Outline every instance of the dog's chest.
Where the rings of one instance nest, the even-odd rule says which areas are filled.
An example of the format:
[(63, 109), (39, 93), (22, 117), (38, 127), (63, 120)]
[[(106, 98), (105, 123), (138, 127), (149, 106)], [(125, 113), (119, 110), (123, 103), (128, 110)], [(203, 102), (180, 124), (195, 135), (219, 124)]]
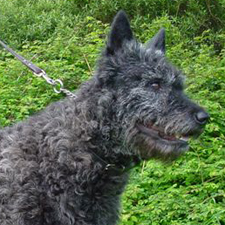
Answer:
[(83, 181), (82, 183), (76, 184), (65, 192), (61, 194), (56, 197), (57, 205), (54, 202), (51, 204), (54, 209), (52, 212), (53, 217), (58, 218), (56, 222), (60, 225), (63, 224), (70, 224), (77, 225), (84, 224), (82, 222), (86, 221), (85, 224), (106, 225), (114, 225), (118, 219), (119, 210), (120, 206), (120, 197), (125, 185), (126, 185), (128, 176), (127, 175), (123, 175), (119, 177), (108, 177), (106, 174), (93, 181)]

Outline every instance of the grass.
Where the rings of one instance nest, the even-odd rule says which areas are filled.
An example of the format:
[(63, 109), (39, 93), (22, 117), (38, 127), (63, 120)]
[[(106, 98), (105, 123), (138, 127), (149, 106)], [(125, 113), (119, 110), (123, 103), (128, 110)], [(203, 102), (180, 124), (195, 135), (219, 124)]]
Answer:
[[(186, 0), (173, 2), (164, 0), (151, 0), (119, 1), (94, 1), (84, 0), (80, 1), (44, 0), (33, 1), (17, 0), (8, 1), (0, 0), (0, 26), (1, 36), (10, 46), (45, 70), (54, 79), (61, 78), (66, 88), (73, 90), (92, 75), (98, 55), (104, 45), (110, 22), (117, 9), (124, 8), (132, 18), (131, 23), (138, 39), (145, 42), (151, 38), (160, 27), (165, 27), (167, 32), (167, 57), (184, 71), (187, 76), (187, 92), (190, 97), (207, 109), (211, 116), (211, 120), (204, 133), (198, 140), (192, 141), (190, 151), (183, 157), (168, 166), (156, 161), (145, 162), (138, 168), (132, 171), (130, 182), (123, 196), (123, 205), (120, 225), (149, 225), (180, 224), (194, 225), (198, 224), (211, 225), (225, 225), (225, 219), (225, 109), (225, 52), (224, 48), (225, 36), (223, 25), (225, 21), (223, 1), (202, 1)], [(0, 54), (0, 126), (7, 126), (23, 119), (42, 109), (51, 102), (63, 98), (63, 95), (58, 95), (53, 92), (52, 87), (43, 80), (34, 76), (8, 53), (2, 50)]]

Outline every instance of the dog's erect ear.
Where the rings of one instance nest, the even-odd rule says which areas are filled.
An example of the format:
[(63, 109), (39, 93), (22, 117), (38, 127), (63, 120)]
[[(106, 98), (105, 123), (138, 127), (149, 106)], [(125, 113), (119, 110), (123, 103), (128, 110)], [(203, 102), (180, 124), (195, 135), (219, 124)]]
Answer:
[(117, 50), (121, 48), (124, 41), (126, 40), (130, 41), (129, 40), (133, 39), (133, 35), (130, 26), (129, 21), (124, 11), (122, 10), (120, 10), (115, 17), (111, 27), (111, 30), (108, 39), (107, 43), (107, 47), (106, 51), (108, 55), (109, 54), (113, 55)]
[(154, 51), (158, 51), (164, 54), (165, 54), (166, 49), (165, 48), (165, 29), (163, 28), (161, 28), (157, 34), (147, 43), (146, 48), (149, 49), (150, 49)]

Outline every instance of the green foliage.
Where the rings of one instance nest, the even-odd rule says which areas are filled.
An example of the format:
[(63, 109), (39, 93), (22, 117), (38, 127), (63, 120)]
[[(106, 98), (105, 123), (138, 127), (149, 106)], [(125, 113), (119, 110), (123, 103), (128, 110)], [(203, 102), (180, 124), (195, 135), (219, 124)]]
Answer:
[[(156, 161), (144, 162), (142, 166), (132, 171), (130, 183), (123, 197), (123, 205), (120, 225), (160, 225), (168, 224), (179, 225), (183, 224), (192, 225), (202, 224), (207, 225), (225, 225), (225, 219), (225, 109), (225, 52), (224, 48), (225, 38), (225, 31), (223, 27), (225, 23), (224, 0), (213, 1), (179, 0), (172, 1), (160, 0), (108, 1), (72, 0), (68, 1), (58, 0), (39, 0), (35, 1), (27, 0), (14, 0), (8, 1), (0, 0), (0, 36), (20, 53), (47, 71), (52, 78), (61, 78), (66, 88), (73, 89), (93, 74), (97, 58), (104, 44), (110, 21), (118, 9), (123, 8), (133, 17), (131, 23), (136, 35), (144, 43), (155, 34), (160, 27), (165, 27), (167, 32), (167, 56), (187, 74), (187, 91), (188, 95), (206, 108), (212, 117), (204, 133), (198, 140), (191, 140), (191, 147), (188, 153), (172, 164), (166, 165)], [(40, 110), (51, 102), (59, 99), (63, 95), (56, 95), (45, 81), (34, 76), (8, 53), (0, 51), (0, 126), (6, 126), (23, 119)]]

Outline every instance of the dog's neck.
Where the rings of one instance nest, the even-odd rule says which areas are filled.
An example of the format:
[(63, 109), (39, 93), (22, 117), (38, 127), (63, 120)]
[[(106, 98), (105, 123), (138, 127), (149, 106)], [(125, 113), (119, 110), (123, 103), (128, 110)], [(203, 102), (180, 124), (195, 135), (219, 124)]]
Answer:
[[(139, 157), (133, 154), (126, 154), (131, 151), (125, 151), (122, 143), (120, 143), (121, 135), (119, 130), (114, 131), (118, 127), (110, 127), (109, 121), (113, 120), (114, 107), (113, 102), (113, 95), (109, 94), (105, 89), (105, 95), (102, 95), (102, 93), (97, 93), (99, 92), (97, 83), (94, 87), (96, 88), (94, 93), (92, 96), (92, 101), (90, 101), (90, 97), (88, 91), (90, 91), (89, 87), (90, 83), (95, 83), (97, 79), (92, 79), (83, 86), (78, 94), (78, 98), (77, 100), (79, 103), (79, 95), (82, 99), (82, 103), (83, 102), (87, 101), (85, 105), (88, 108), (81, 118), (80, 122), (86, 124), (88, 120), (90, 122), (91, 120), (96, 127), (92, 127), (92, 132), (86, 135), (90, 137), (89, 141), (88, 141), (93, 148), (89, 148), (89, 152), (91, 155), (93, 160), (101, 164), (102, 170), (106, 172), (111, 174), (118, 175), (122, 174), (128, 171), (140, 163)], [(82, 108), (76, 108), (78, 114), (81, 114)], [(75, 101), (74, 104), (80, 105)], [(111, 113), (108, 115), (109, 111)], [(83, 116), (83, 120), (81, 119)], [(109, 139), (111, 140), (109, 143)]]
[(129, 171), (133, 168), (140, 164), (141, 160), (140, 158), (134, 155), (127, 156), (125, 155), (120, 154), (116, 154), (114, 158), (110, 157), (105, 157), (101, 156), (97, 153), (93, 151), (91, 151), (92, 157), (94, 161), (99, 162), (102, 166), (102, 170), (106, 173), (110, 174), (111, 175), (121, 175)]

